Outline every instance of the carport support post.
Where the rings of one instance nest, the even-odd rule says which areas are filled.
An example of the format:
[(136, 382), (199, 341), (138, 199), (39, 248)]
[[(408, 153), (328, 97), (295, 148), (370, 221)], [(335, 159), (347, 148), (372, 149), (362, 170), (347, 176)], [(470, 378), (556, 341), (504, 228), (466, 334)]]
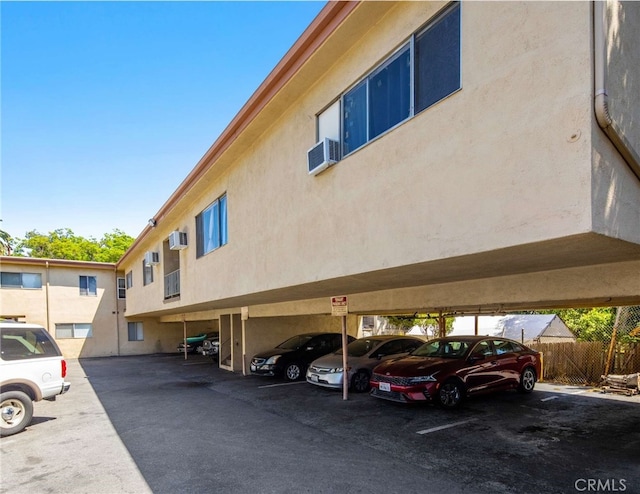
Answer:
[(347, 356), (347, 347), (348, 343), (347, 338), (347, 316), (343, 314), (342, 319), (342, 357), (343, 363), (343, 400), (348, 400), (348, 392), (349, 384), (348, 379)]
[(183, 348), (184, 352), (184, 359), (187, 360), (187, 326), (186, 319), (183, 314), (182, 321), (183, 319), (183, 338), (184, 344)]

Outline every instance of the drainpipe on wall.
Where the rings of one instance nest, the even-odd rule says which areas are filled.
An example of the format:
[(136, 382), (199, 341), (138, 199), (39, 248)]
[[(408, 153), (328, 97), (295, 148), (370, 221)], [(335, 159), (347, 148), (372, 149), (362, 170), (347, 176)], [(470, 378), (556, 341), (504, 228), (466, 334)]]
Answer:
[(617, 124), (613, 119), (609, 111), (609, 104), (607, 88), (607, 45), (606, 41), (608, 24), (606, 14), (606, 1), (596, 0), (593, 4), (594, 52), (594, 108), (596, 119), (599, 125), (628, 164), (635, 175), (640, 179), (640, 158), (627, 139), (620, 131)]
[(119, 288), (118, 283), (117, 268), (114, 268), (115, 288), (116, 286), (115, 295), (114, 293), (115, 299), (115, 304), (116, 326), (116, 337), (117, 351), (116, 353), (119, 357), (121, 353), (120, 342), (120, 338), (119, 315)]
[(46, 327), (48, 332), (51, 333), (50, 324), (50, 307), (49, 294), (50, 274), (50, 270), (49, 261), (45, 261), (45, 274), (46, 278), (45, 289), (45, 297), (46, 319)]

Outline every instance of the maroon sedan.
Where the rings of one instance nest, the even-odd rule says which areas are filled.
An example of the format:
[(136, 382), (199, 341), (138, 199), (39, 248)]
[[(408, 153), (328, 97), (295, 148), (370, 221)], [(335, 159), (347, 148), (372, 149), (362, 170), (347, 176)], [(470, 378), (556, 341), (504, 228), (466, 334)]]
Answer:
[(371, 395), (378, 398), (401, 402), (433, 401), (446, 408), (453, 408), (459, 406), (466, 396), (478, 393), (513, 388), (525, 393), (533, 391), (536, 382), (541, 373), (541, 361), (539, 353), (515, 341), (497, 337), (462, 336), (441, 338), (429, 341), (414, 351), (408, 356), (387, 361), (375, 367), (371, 380)]

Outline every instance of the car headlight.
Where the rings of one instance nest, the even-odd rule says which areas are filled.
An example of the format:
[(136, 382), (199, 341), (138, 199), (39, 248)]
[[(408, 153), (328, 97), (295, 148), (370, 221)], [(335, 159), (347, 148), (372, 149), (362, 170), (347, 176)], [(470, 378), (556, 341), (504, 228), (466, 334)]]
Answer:
[(418, 384), (426, 382), (436, 382), (436, 378), (432, 375), (427, 375), (429, 376), (418, 376), (411, 378), (407, 379), (410, 384)]
[(273, 356), (272, 356), (266, 360), (265, 364), (270, 365), (272, 365), (276, 363), (281, 356), (282, 355), (275, 355)]
[(344, 371), (343, 367), (335, 367), (337, 368), (333, 368), (329, 369), (329, 373), (340, 373)]

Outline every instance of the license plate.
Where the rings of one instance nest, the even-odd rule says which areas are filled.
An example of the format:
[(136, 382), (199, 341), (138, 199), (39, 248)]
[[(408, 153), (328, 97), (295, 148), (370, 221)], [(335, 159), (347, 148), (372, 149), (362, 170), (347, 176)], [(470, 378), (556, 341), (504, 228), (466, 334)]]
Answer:
[(382, 382), (380, 382), (379, 385), (379, 389), (382, 391), (390, 392), (391, 390), (391, 388), (390, 383)]
[(310, 376), (310, 380), (313, 382), (319, 382), (319, 376), (314, 374), (311, 374)]

